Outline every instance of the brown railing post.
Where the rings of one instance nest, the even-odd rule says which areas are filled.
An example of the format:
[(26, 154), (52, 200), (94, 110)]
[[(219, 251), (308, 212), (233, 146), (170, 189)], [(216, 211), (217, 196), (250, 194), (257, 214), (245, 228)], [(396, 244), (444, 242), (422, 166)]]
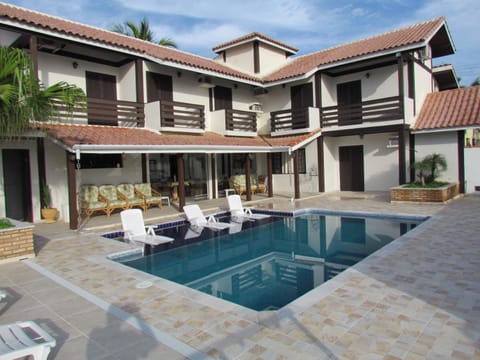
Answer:
[(251, 193), (251, 186), (250, 175), (251, 173), (250, 154), (245, 154), (245, 174), (246, 194), (246, 199), (247, 201), (251, 201), (252, 198)]

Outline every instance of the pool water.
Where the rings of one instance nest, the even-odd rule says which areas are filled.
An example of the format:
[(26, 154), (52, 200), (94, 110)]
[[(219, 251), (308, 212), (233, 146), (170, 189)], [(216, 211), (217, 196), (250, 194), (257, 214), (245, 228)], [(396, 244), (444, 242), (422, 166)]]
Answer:
[[(163, 229), (159, 233), (175, 237), (174, 243), (146, 249), (146, 256), (133, 258), (129, 257), (114, 259), (128, 266), (158, 276), (258, 311), (279, 309), (314, 288), (318, 286), (415, 227), (422, 220), (369, 217), (340, 216), (312, 214), (293, 217), (279, 217), (275, 216), (265, 219), (246, 222), (228, 230), (214, 231), (204, 228), (201, 233), (195, 232), (186, 225)], [(228, 217), (221, 220), (228, 221)]]

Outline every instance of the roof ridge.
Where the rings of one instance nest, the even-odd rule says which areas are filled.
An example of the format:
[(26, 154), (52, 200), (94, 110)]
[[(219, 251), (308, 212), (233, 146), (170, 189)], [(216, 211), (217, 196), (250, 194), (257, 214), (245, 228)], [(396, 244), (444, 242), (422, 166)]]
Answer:
[(212, 49), (215, 53), (217, 48), (218, 49), (226, 46), (235, 44), (242, 41), (247, 40), (254, 37), (258, 37), (270, 42), (272, 42), (282, 47), (283, 47), (287, 48), (293, 52), (297, 52), (299, 50), (298, 49), (279, 40), (275, 39), (272, 37), (254, 30), (253, 32), (248, 33), (238, 37), (222, 43), (213, 47)]

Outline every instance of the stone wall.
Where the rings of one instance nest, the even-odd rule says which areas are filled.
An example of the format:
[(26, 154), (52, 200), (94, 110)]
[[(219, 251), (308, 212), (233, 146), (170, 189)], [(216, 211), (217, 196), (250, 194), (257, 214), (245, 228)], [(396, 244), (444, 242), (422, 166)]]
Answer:
[(32, 224), (17, 221), (9, 219), (15, 227), (5, 229), (0, 229), (0, 263), (34, 257), (33, 226)]
[(445, 202), (457, 196), (459, 192), (458, 188), (458, 184), (450, 184), (439, 188), (407, 188), (402, 186), (396, 187), (390, 189), (391, 202)]

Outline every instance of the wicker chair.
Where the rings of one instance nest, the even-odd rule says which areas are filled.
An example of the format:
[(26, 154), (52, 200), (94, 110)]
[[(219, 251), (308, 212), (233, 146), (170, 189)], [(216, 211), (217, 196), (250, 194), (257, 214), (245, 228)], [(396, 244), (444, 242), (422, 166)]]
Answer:
[[(229, 184), (230, 183), (230, 188), (234, 188), (237, 194), (242, 195), (247, 192), (246, 185), (245, 175), (235, 175), (230, 178)], [(256, 179), (252, 174), (250, 177), (250, 183), (251, 187), (250, 190), (252, 195), (256, 192), (257, 188), (257, 184)]]
[(122, 209), (124, 210), (128, 208), (128, 202), (125, 200), (119, 197), (117, 190), (115, 185), (100, 185), (98, 189), (99, 189), (99, 199), (107, 202), (107, 217), (116, 209)]
[(135, 192), (133, 184), (125, 184), (120, 184), (116, 186), (118, 196), (122, 199), (127, 202), (128, 208), (132, 208), (138, 206), (142, 208), (144, 212), (147, 210), (147, 205), (144, 198), (139, 196)]
[(169, 205), (169, 200), (168, 196), (164, 196), (160, 193), (152, 188), (150, 183), (140, 183), (134, 185), (134, 189), (136, 196), (141, 197), (144, 201), (147, 209), (149, 206), (158, 205), (159, 208), (162, 208), (163, 204), (162, 205), (163, 200), (167, 200)]
[(99, 211), (103, 212), (109, 216), (108, 205), (107, 201), (99, 199), (99, 191), (98, 186), (94, 185), (81, 185), (80, 188), (79, 197), (80, 207), (81, 213), (85, 215), (86, 217), (90, 217), (94, 212)]

